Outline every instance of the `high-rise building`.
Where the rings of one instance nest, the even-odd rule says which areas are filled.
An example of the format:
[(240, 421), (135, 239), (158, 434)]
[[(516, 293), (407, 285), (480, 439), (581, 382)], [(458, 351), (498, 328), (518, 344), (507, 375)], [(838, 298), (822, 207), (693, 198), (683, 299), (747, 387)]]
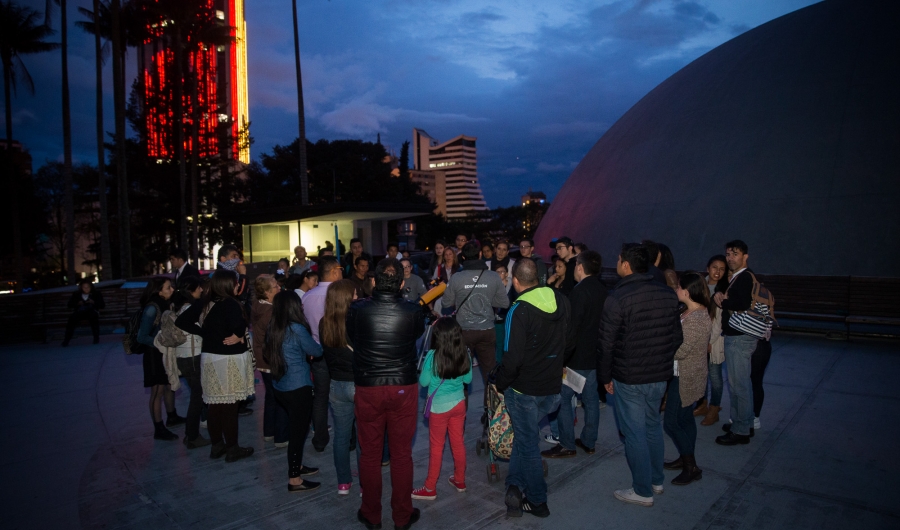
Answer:
[[(183, 77), (176, 69), (176, 48), (172, 30), (166, 26), (179, 21), (166, 20), (150, 23), (147, 29), (150, 36), (144, 41), (140, 55), (148, 152), (149, 156), (159, 159), (172, 159), (177, 156), (176, 141), (177, 136), (176, 127), (175, 83), (182, 84), (183, 120), (185, 129), (184, 144), (186, 153), (192, 152), (192, 121), (196, 115), (199, 143), (197, 154), (201, 157), (221, 156), (246, 163), (250, 161), (249, 145), (247, 141), (248, 109), (246, 30), (244, 16), (244, 0), (190, 0), (195, 6), (194, 15), (199, 22), (182, 31), (187, 74)], [(202, 42), (205, 36), (221, 32), (209, 32), (216, 24), (229, 29), (231, 43)], [(192, 94), (192, 85), (184, 78), (196, 75), (197, 85), (196, 95)], [(195, 101), (198, 109), (191, 108)]]
[(484, 197), (478, 182), (477, 170), (476, 137), (460, 135), (448, 141), (440, 143), (421, 129), (413, 128), (413, 165), (415, 170), (443, 172), (445, 176), (446, 218), (465, 217), (473, 212), (488, 210)]

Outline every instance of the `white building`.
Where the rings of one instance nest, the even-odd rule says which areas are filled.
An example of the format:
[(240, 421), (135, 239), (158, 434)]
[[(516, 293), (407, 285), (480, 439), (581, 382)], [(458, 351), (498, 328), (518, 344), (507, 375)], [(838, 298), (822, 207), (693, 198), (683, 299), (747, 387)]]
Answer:
[(413, 128), (412, 151), (413, 169), (423, 171), (439, 171), (445, 173), (446, 218), (463, 218), (473, 211), (484, 211), (488, 209), (478, 182), (477, 169), (476, 138), (460, 135), (441, 144), (422, 130)]

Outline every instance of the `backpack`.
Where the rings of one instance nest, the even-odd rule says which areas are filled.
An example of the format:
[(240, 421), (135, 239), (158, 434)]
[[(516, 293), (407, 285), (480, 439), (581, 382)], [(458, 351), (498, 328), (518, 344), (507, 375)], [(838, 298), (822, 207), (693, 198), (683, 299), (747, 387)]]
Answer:
[[(140, 328), (144, 310), (146, 308), (141, 308), (132, 315), (126, 325), (123, 340), (123, 348), (126, 354), (144, 354), (147, 347), (139, 342), (137, 339)], [(160, 312), (159, 307), (154, 304), (157, 308), (157, 316), (155, 320), (154, 325), (158, 324), (160, 319)]]
[(777, 321), (774, 317), (774, 296), (765, 285), (758, 281), (753, 272), (747, 271), (751, 276), (753, 283), (751, 295), (751, 306), (747, 311), (733, 312), (728, 321), (729, 326), (735, 329), (758, 339), (770, 340), (773, 325), (777, 325)]
[(183, 345), (187, 340), (187, 334), (175, 325), (178, 314), (170, 309), (162, 313), (160, 330), (158, 334), (159, 343), (164, 346), (170, 348), (174, 348)]

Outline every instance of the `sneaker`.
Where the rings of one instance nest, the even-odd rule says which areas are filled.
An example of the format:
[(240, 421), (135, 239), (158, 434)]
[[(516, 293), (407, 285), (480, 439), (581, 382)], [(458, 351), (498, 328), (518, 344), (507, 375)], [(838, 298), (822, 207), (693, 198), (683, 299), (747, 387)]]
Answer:
[(273, 445), (277, 448), (285, 448), (289, 446), (289, 442), (287, 441), (283, 442), (278, 442)]
[(427, 500), (431, 501), (436, 499), (436, 490), (429, 490), (423, 486), (423, 487), (413, 490), (411, 496), (414, 499), (423, 500)]
[(199, 424), (202, 428), (206, 429), (208, 428), (206, 420), (201, 420)]
[(619, 500), (627, 503), (650, 507), (652, 506), (654, 501), (652, 497), (644, 497), (636, 494), (633, 489), (624, 489), (622, 490), (616, 490), (614, 493), (615, 498)]
[(569, 450), (564, 448), (558, 444), (551, 449), (547, 450), (541, 452), (541, 456), (547, 458), (570, 458), (576, 456), (576, 450)]
[(465, 482), (457, 482), (453, 476), (451, 476), (448, 480), (448, 481), (452, 487), (453, 486), (457, 491), (461, 493), (466, 491), (466, 486)]
[(715, 442), (720, 445), (728, 446), (732, 446), (740, 444), (750, 444), (750, 436), (736, 434), (729, 431), (727, 434), (720, 436), (715, 439)]
[(596, 451), (594, 447), (589, 448), (584, 444), (580, 438), (578, 438), (575, 442), (576, 447), (578, 447), (582, 449), (585, 453), (589, 455), (593, 455)]
[(219, 442), (211, 446), (210, 453), (210, 459), (217, 459), (225, 455), (227, 449), (224, 442)]
[(507, 507), (507, 517), (522, 517), (522, 508), (523, 498), (521, 492), (517, 486), (512, 485), (508, 487), (505, 496), (505, 503)]
[(662, 485), (652, 485), (652, 490), (655, 495), (660, 495), (664, 493), (664, 486)]
[(184, 437), (183, 440), (184, 445), (189, 449), (194, 449), (207, 446), (211, 444), (210, 440), (199, 435), (193, 440), (188, 440), (187, 436)]
[(251, 456), (254, 452), (254, 448), (248, 447), (233, 446), (227, 450), (225, 457), (225, 461), (228, 463), (232, 463), (241, 459)]
[(345, 484), (339, 484), (338, 489), (338, 494), (341, 495), (348, 495), (350, 491), (351, 487), (351, 483), (347, 483)]
[(274, 436), (264, 436), (264, 442), (274, 442)]
[(755, 430), (757, 430), (761, 428), (761, 425), (759, 417), (755, 417), (754, 419), (753, 426)]
[(309, 491), (317, 489), (320, 487), (321, 483), (308, 480), (304, 480), (300, 485), (296, 485), (288, 484), (287, 488), (289, 492), (298, 492)]
[(552, 444), (559, 444), (559, 438), (552, 435), (553, 434), (548, 434), (543, 437), (543, 438), (545, 442)]
[(541, 504), (536, 504), (532, 503), (526, 499), (523, 499), (521, 507), (522, 511), (538, 517), (545, 518), (549, 516), (550, 512), (546, 502)]

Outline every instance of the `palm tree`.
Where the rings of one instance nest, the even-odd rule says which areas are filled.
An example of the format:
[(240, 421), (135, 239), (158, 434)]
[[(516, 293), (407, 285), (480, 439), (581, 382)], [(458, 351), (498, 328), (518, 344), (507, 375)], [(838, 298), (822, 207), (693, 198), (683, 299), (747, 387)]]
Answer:
[[(104, 31), (101, 27), (103, 16), (101, 12), (101, 1), (93, 0), (93, 12), (83, 8), (79, 8), (79, 12), (89, 20), (76, 22), (76, 25), (94, 36), (96, 69), (96, 126), (98, 171), (99, 177), (98, 192), (100, 211), (101, 268), (106, 279), (112, 275), (110, 236), (109, 232), (108, 209), (106, 193), (107, 187), (107, 181), (104, 142), (103, 117), (103, 80), (102, 73), (105, 62), (104, 58), (109, 49), (109, 40), (105, 45), (101, 45), (101, 37)], [(108, 4), (103, 5), (108, 16), (109, 10)]]
[(294, 39), (295, 64), (298, 99), (299, 151), (299, 166), (301, 190), (301, 204), (306, 207), (309, 203), (308, 192), (307, 158), (306, 147), (305, 124), (305, 117), (300, 60), (299, 37), (297, 11), (297, 0), (292, 0), (292, 7)]
[(75, 231), (74, 208), (74, 190), (72, 172), (71, 117), (68, 69), (67, 0), (46, 0), (45, 17), (45, 26), (50, 27), (50, 20), (52, 16), (52, 7), (54, 3), (60, 7), (62, 71), (61, 79), (62, 87), (62, 112), (64, 163), (64, 170), (66, 233), (66, 249), (67, 281), (71, 284), (75, 282)]
[(111, 14), (110, 20), (113, 63), (114, 106), (115, 127), (116, 161), (116, 170), (118, 189), (118, 215), (120, 262), (120, 273), (123, 278), (127, 278), (131, 273), (131, 248), (129, 190), (126, 166), (125, 131), (126, 107), (125, 98), (125, 62), (127, 41), (123, 34), (125, 28), (122, 5), (120, 0), (111, 0), (110, 10)]
[[(36, 23), (39, 13), (29, 8), (17, 5), (11, 1), (0, 0), (0, 61), (2, 61), (5, 102), (6, 150), (11, 153), (13, 136), (12, 129), (12, 110), (11, 95), (20, 80), (32, 95), (34, 91), (34, 84), (21, 56), (29, 54), (51, 51), (59, 47), (59, 44), (45, 42), (43, 39), (52, 34), (52, 29)], [(13, 233), (14, 255), (16, 263), (16, 288), (21, 288), (23, 276), (21, 271), (23, 266), (21, 232), (16, 189), (16, 171), (12, 168), (8, 168), (3, 171), (9, 177), (5, 189), (9, 190), (14, 200), (8, 201), (13, 219)]]

